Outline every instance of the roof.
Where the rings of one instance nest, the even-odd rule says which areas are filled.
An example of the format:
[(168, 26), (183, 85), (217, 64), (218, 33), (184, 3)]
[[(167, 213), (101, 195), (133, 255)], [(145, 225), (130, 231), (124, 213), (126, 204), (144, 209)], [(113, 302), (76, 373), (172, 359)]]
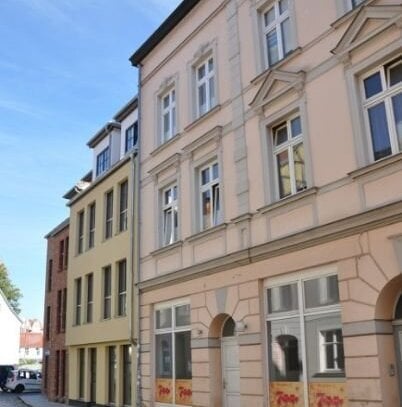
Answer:
[(117, 112), (113, 118), (115, 120), (119, 122), (120, 122), (125, 119), (128, 115), (136, 109), (138, 105), (138, 98), (136, 94), (125, 106), (124, 106)]
[(66, 219), (54, 228), (47, 234), (45, 236), (46, 239), (53, 237), (63, 230), (67, 227), (69, 226), (69, 218), (66, 218)]
[(42, 348), (43, 346), (43, 333), (38, 333), (23, 331), (21, 331), (20, 336), (20, 348)]
[(104, 138), (114, 129), (120, 129), (121, 126), (119, 122), (114, 121), (110, 121), (97, 132), (87, 143), (87, 145), (91, 148), (93, 148)]
[(175, 28), (178, 24), (201, 0), (183, 0), (178, 6), (167, 18), (149, 38), (138, 48), (130, 58), (130, 60), (133, 66), (138, 66), (143, 59)]
[(82, 177), (78, 183), (64, 194), (63, 197), (65, 199), (71, 200), (74, 196), (78, 194), (80, 191), (77, 186), (80, 182), (92, 182), (92, 171), (90, 171)]

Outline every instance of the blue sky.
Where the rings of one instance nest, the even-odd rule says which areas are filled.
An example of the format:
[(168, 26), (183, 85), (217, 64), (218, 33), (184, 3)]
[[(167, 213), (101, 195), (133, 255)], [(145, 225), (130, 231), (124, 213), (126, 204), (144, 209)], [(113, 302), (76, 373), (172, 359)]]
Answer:
[(42, 318), (45, 272), (46, 243), (44, 235), (69, 215), (62, 196), (91, 167), (91, 153), (85, 143), (137, 92), (137, 72), (127, 60), (130, 56), (178, 4), (180, 0), (0, 0), (0, 240), (0, 260), (6, 264), (12, 280), (23, 292), (21, 316), (28, 318)]

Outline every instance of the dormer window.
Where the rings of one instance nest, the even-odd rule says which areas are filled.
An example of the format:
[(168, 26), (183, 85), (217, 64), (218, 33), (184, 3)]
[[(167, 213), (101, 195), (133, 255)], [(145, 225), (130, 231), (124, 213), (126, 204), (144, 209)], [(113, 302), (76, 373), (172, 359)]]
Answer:
[(359, 6), (364, 0), (350, 0), (350, 5), (352, 9), (353, 9)]
[(125, 136), (125, 153), (126, 153), (132, 149), (133, 147), (137, 145), (138, 139), (138, 122), (136, 121), (135, 123), (126, 129)]
[(96, 176), (98, 176), (105, 172), (110, 166), (110, 149), (111, 148), (107, 147), (105, 149), (100, 152), (97, 156), (96, 161)]

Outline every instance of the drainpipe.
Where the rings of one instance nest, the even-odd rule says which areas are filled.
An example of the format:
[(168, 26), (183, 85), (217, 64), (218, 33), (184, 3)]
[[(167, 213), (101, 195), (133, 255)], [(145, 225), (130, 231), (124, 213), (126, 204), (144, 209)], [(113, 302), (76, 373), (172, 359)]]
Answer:
[(138, 100), (138, 144), (136, 156), (134, 164), (135, 164), (134, 185), (134, 243), (133, 247), (134, 251), (134, 284), (133, 288), (134, 300), (134, 323), (135, 327), (134, 334), (137, 336), (136, 341), (136, 349), (137, 353), (135, 369), (137, 375), (136, 380), (136, 406), (141, 407), (142, 403), (141, 396), (141, 388), (140, 359), (141, 354), (140, 333), (140, 292), (139, 288), (140, 276), (140, 221), (141, 217), (140, 202), (140, 149), (142, 134), (142, 100), (141, 95), (142, 65), (138, 63), (138, 92), (137, 96)]

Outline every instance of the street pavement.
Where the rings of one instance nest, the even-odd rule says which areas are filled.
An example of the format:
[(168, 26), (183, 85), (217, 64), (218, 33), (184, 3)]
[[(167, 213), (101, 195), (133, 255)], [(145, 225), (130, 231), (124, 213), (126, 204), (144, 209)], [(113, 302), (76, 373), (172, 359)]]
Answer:
[(25, 407), (29, 406), (32, 407), (61, 407), (64, 405), (60, 403), (49, 402), (41, 393), (24, 393), (20, 394), (10, 393), (5, 393), (0, 390), (0, 407)]

